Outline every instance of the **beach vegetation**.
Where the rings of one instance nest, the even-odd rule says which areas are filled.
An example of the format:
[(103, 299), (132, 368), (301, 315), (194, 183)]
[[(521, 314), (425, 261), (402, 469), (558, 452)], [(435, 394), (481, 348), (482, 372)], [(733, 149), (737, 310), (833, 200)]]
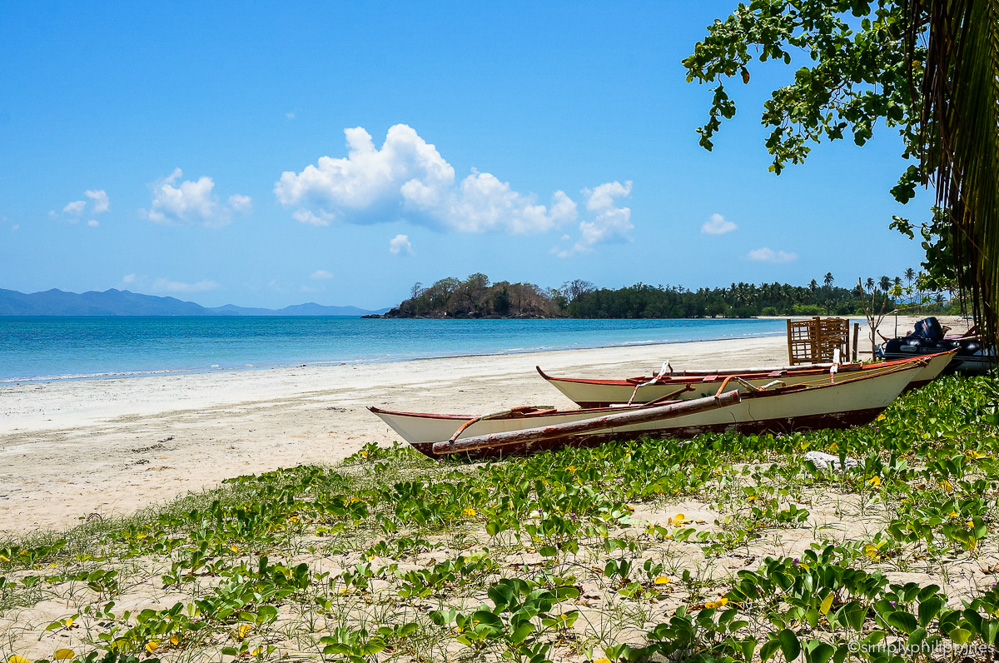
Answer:
[[(402, 444), (366, 445), (336, 467), (305, 466), (228, 479), (222, 486), (123, 518), (84, 523), (71, 530), (0, 541), (0, 660), (163, 661), (273, 660), (286, 657), (336, 661), (647, 661), (680, 659), (710, 661), (934, 661), (933, 652), (999, 645), (999, 535), (999, 435), (995, 378), (952, 376), (902, 397), (871, 425), (851, 429), (759, 435), (715, 434), (688, 440), (647, 440), (552, 452), (485, 463), (458, 457), (435, 463)], [(819, 468), (803, 457), (811, 449), (860, 461), (853, 470)]]

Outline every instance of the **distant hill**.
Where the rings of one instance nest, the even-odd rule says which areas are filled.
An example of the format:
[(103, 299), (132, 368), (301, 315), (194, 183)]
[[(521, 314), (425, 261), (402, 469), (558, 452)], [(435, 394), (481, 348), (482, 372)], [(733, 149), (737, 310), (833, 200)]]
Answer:
[(182, 301), (172, 297), (160, 297), (112, 289), (102, 292), (91, 291), (77, 294), (56, 289), (29, 294), (0, 288), (0, 316), (353, 316), (384, 313), (387, 309), (373, 311), (361, 309), (353, 306), (325, 306), (314, 303), (299, 304), (276, 310), (261, 308), (251, 308), (229, 305), (213, 308), (203, 307), (195, 303)]

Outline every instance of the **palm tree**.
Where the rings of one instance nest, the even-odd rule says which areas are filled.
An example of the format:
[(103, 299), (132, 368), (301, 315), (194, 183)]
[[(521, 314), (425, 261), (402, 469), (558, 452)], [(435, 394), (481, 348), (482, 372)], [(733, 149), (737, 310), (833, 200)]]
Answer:
[(831, 272), (827, 272), (824, 277), (824, 286), (828, 289), (832, 286), (834, 282), (834, 278)]
[(911, 267), (906, 269), (904, 276), (907, 282), (907, 287), (911, 288), (912, 282), (916, 275), (916, 273)]
[(882, 276), (879, 280), (879, 286), (881, 290), (887, 293), (891, 287), (891, 279), (886, 276)]
[(916, 45), (928, 34), (922, 81), (916, 100), (921, 108), (920, 123), (921, 163), (924, 182), (932, 180), (936, 191), (936, 204), (945, 212), (947, 243), (952, 251), (959, 285), (970, 294), (975, 320), (985, 342), (994, 346), (999, 322), (999, 189), (999, 5), (991, 0), (912, 0), (908, 7), (906, 39), (910, 54), (916, 53)]

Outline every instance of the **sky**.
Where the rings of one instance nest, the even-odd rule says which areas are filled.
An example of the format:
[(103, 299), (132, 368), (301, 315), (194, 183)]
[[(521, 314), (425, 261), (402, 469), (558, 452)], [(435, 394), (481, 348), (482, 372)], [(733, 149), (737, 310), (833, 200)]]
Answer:
[(729, 83), (739, 113), (719, 131), (711, 153), (698, 146), (696, 128), (705, 122), (711, 90), (686, 80), (682, 63), (714, 19), (728, 16), (736, 0), (625, 2), (384, 3), (372, 2), (64, 2), (5, 0), (0, 12), (0, 287), (29, 293), (56, 288), (76, 292), (115, 288), (197, 302), (276, 308), (306, 302), (374, 309), (396, 305), (415, 285), (482, 272), (494, 281), (529, 282), (552, 288), (577, 278), (611, 289), (641, 282), (694, 288), (777, 281), (803, 285), (830, 272), (842, 286), (919, 267), (921, 247), (888, 228), (893, 213), (921, 220), (932, 201), (926, 192), (904, 207), (887, 193), (904, 169), (898, 136), (884, 126), (863, 149), (848, 140), (817, 145), (806, 162), (772, 175), (759, 116), (771, 90), (791, 80), (794, 67), (755, 63), (750, 84)]

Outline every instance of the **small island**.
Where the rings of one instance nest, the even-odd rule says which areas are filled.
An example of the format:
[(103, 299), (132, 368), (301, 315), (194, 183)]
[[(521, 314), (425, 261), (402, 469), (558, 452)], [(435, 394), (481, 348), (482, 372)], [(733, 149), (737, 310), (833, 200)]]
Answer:
[(383, 314), (362, 316), (368, 318), (493, 319), (562, 318), (600, 319), (741, 318), (764, 316), (864, 315), (863, 300), (873, 298), (887, 310), (918, 308), (920, 313), (945, 315), (953, 305), (941, 293), (922, 289), (915, 273), (910, 268), (903, 277), (868, 279), (865, 285), (849, 288), (837, 287), (832, 273), (825, 273), (820, 283), (813, 278), (807, 286), (796, 286), (778, 282), (758, 284), (734, 283), (727, 287), (688, 289), (682, 286), (638, 284), (617, 289), (597, 288), (591, 283), (578, 279), (565, 283), (559, 288), (545, 288), (531, 283), (491, 282), (486, 274), (476, 273), (463, 280), (453, 277), (442, 279), (427, 288), (418, 282), (413, 286), (410, 297)]

